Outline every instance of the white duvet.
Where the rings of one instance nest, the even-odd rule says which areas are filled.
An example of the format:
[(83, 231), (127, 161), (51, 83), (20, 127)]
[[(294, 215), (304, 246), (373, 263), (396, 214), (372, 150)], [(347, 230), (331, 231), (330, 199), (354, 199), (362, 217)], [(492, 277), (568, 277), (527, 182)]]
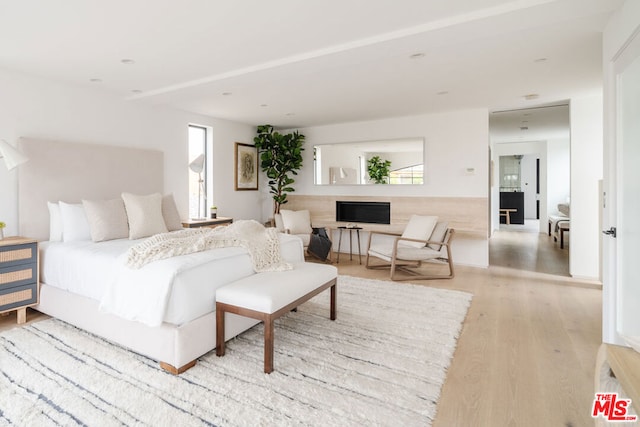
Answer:
[[(100, 301), (101, 310), (112, 313), (129, 320), (136, 320), (153, 327), (165, 322), (179, 325), (213, 311), (215, 307), (215, 288), (255, 273), (247, 249), (239, 247), (219, 248), (153, 262), (137, 270), (124, 267), (127, 250), (141, 240), (120, 239), (101, 243), (85, 242), (44, 242), (41, 246), (41, 276), (44, 283)], [(295, 262), (304, 260), (301, 240), (294, 236), (280, 234), (282, 259), (288, 262)]]

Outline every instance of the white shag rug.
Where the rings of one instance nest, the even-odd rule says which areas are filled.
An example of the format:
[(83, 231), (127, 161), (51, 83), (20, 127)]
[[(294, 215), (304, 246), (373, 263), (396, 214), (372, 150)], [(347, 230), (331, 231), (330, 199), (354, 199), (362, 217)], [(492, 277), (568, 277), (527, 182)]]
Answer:
[(262, 324), (229, 341), (225, 357), (217, 358), (214, 350), (200, 358), (196, 366), (179, 376), (166, 373), (155, 362), (52, 318), (0, 333), (0, 425), (87, 425), (112, 426), (119, 425), (181, 426), (204, 425), (229, 426), (321, 425), (326, 426), (428, 426), (434, 418), (438, 399), (471, 298), (468, 293), (430, 288), (423, 286), (339, 276), (338, 286), (338, 316), (335, 322), (328, 319), (329, 292), (319, 295), (276, 323), (274, 373), (263, 374), (263, 345)]

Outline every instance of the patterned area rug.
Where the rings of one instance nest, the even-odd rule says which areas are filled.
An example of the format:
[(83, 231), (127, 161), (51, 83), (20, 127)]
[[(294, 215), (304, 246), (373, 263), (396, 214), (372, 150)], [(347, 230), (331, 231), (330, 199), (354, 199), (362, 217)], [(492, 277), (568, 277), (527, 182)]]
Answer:
[(338, 319), (333, 322), (328, 319), (328, 291), (320, 295), (278, 321), (275, 331), (274, 373), (263, 374), (263, 350), (262, 325), (258, 325), (229, 342), (226, 355), (219, 359), (213, 351), (202, 357), (196, 366), (178, 377), (162, 371), (156, 362), (133, 353), (53, 318), (0, 333), (0, 425), (141, 425), (166, 426), (218, 425), (222, 426), (295, 425), (384, 425), (421, 426), (430, 425), (435, 415), (437, 402), (471, 298), (470, 294), (421, 286), (340, 276), (338, 284)]

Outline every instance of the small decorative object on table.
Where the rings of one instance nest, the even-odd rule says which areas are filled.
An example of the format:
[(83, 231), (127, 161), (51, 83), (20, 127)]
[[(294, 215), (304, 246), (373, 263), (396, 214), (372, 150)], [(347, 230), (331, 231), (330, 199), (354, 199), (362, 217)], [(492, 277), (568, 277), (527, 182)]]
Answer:
[(217, 217), (217, 207), (212, 205), (210, 209), (211, 219), (216, 219)]
[(3, 231), (6, 226), (6, 224), (4, 222), (0, 221), (0, 240), (3, 240), (4, 238), (4, 231)]

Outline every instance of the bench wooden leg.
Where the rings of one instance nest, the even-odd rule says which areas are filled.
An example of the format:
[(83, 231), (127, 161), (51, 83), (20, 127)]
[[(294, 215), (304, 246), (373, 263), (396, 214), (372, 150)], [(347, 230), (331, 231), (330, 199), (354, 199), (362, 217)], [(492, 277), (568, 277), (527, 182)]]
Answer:
[(336, 288), (336, 284), (334, 284), (330, 289), (330, 319), (335, 321), (336, 317), (336, 307), (337, 307), (336, 303), (337, 293)]
[(273, 316), (267, 316), (264, 322), (264, 372), (269, 374), (273, 371), (274, 349), (274, 321)]
[(216, 309), (216, 355), (220, 357), (225, 355), (225, 314), (223, 309), (218, 306)]

